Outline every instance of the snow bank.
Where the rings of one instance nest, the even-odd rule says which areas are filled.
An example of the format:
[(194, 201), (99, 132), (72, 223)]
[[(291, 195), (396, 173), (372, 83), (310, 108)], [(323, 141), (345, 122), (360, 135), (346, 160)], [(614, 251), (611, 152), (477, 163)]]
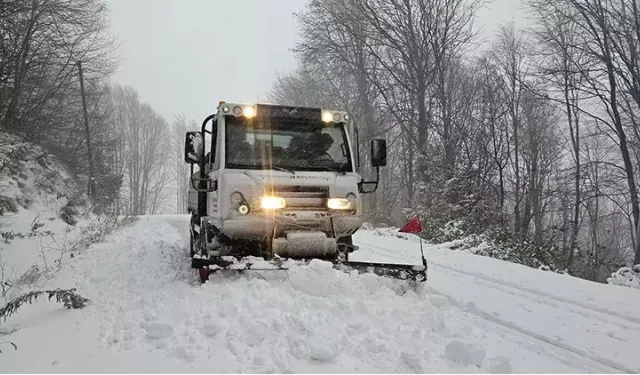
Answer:
[(632, 267), (623, 267), (618, 270), (609, 278), (607, 280), (608, 283), (614, 285), (630, 287), (636, 289), (640, 289), (640, 264)]

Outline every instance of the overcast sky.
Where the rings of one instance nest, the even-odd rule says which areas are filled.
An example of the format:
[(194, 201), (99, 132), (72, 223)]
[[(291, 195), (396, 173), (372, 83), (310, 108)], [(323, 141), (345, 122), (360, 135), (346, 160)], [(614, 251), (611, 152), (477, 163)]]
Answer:
[[(119, 83), (129, 85), (137, 90), (141, 98), (170, 121), (180, 112), (199, 122), (216, 108), (218, 101), (255, 102), (259, 97), (263, 99), (271, 86), (277, 72), (288, 72), (294, 67), (295, 61), (290, 51), (296, 40), (296, 26), (293, 13), (301, 11), (307, 0), (107, 0), (112, 15), (111, 26), (119, 39), (122, 62), (114, 79)], [(493, 4), (478, 15), (478, 25), (485, 29), (488, 38), (500, 23), (514, 20), (518, 26), (525, 23), (519, 0), (496, 0)]]

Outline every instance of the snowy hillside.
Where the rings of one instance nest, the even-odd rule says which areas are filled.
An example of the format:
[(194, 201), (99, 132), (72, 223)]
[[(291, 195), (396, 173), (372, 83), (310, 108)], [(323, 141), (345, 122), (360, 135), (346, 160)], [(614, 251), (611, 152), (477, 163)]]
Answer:
[(49, 278), (66, 262), (82, 251), (92, 242), (103, 235), (107, 224), (105, 218), (89, 213), (90, 209), (83, 202), (83, 187), (78, 185), (57, 159), (39, 147), (4, 133), (0, 133), (0, 286), (0, 302), (2, 306), (8, 300), (20, 293), (44, 286)]
[(33, 207), (56, 207), (60, 209), (72, 198), (76, 186), (66, 171), (62, 168), (54, 157), (47, 153), (40, 147), (24, 141), (15, 136), (0, 132), (0, 215), (16, 212), (20, 209), (27, 209)]
[[(69, 310), (44, 301), (25, 307), (0, 325), (0, 329), (11, 332), (0, 340), (17, 344), (18, 350), (3, 345), (0, 360), (4, 372), (365, 372), (369, 373), (480, 372), (640, 372), (640, 359), (635, 351), (640, 343), (640, 291), (629, 288), (599, 284), (434, 246), (424, 247), (429, 263), (429, 280), (424, 288), (402, 294), (402, 283), (369, 275), (351, 275), (336, 271), (325, 262), (316, 262), (284, 272), (252, 274), (226, 278), (215, 274), (205, 285), (200, 285), (188, 263), (187, 216), (147, 216), (123, 228), (64, 264), (46, 287), (75, 288), (92, 302), (83, 310)], [(419, 247), (416, 238), (387, 231), (361, 231), (355, 238), (361, 249), (357, 259), (419, 262)]]

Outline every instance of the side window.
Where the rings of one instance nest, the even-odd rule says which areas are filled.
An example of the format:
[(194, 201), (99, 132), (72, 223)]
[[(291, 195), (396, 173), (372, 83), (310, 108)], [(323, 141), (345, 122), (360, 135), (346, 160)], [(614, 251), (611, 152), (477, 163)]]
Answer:
[(329, 134), (333, 140), (333, 141), (330, 147), (326, 152), (331, 156), (333, 160), (340, 161), (344, 159), (348, 155), (345, 142), (341, 132), (340, 128), (326, 128), (321, 132), (324, 134)]
[(216, 158), (217, 141), (218, 135), (218, 129), (217, 120), (212, 122), (211, 129), (211, 134), (208, 133), (209, 129), (206, 128), (205, 137), (205, 148), (208, 145), (209, 148), (205, 155), (205, 171), (208, 172), (217, 169)]

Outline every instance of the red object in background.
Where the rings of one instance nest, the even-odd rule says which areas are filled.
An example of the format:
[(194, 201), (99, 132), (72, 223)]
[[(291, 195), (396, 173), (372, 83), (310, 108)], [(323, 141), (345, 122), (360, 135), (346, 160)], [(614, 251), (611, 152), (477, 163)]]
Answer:
[(399, 232), (402, 233), (418, 233), (422, 232), (422, 228), (420, 220), (419, 215), (416, 215), (413, 219), (402, 228)]

